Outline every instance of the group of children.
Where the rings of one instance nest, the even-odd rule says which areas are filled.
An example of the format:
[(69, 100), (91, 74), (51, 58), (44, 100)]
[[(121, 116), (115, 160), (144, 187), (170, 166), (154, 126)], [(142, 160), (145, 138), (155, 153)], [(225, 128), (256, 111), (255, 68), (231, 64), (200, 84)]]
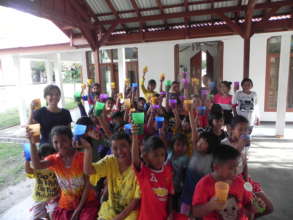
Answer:
[[(111, 98), (101, 94), (101, 87), (97, 83), (90, 85), (86, 95), (84, 86), (81, 95), (82, 99), (77, 100), (82, 116), (75, 124), (86, 127), (83, 135), (72, 133), (71, 127), (67, 124), (56, 124), (50, 132), (50, 143), (37, 145), (37, 141), (32, 130), (28, 126), (27, 135), (30, 141), (30, 157), (26, 162), (26, 171), (28, 175), (36, 178), (35, 203), (32, 209), (34, 219), (65, 219), (132, 220), (211, 219), (234, 220), (254, 219), (272, 212), (274, 207), (263, 191), (261, 185), (253, 180), (249, 175), (247, 160), (250, 143), (250, 135), (254, 124), (260, 123), (256, 112), (257, 104), (256, 93), (251, 91), (253, 84), (250, 79), (243, 79), (241, 83), (242, 91), (234, 85), (234, 96), (230, 95), (231, 82), (223, 81), (218, 85), (210, 80), (208, 76), (204, 76), (202, 87), (196, 79), (187, 80), (185, 73), (182, 81), (184, 89), (180, 90), (181, 83), (176, 81), (166, 83), (166, 89), (163, 91), (164, 75), (160, 81), (160, 93), (155, 92), (156, 80), (150, 80), (146, 89), (144, 85), (146, 70), (140, 86), (146, 98), (140, 97), (137, 84), (126, 81), (124, 96), (115, 92), (114, 85)], [(217, 187), (218, 183), (226, 184), (228, 188), (224, 199), (220, 199)], [(44, 96), (49, 107), (52, 102), (51, 93), (47, 91)], [(32, 121), (39, 122), (38, 117), (40, 109), (32, 113)], [(90, 112), (85, 112), (86, 99), (90, 107)], [(60, 92), (55, 97), (54, 104), (60, 100)], [(142, 122), (136, 121), (137, 113), (142, 117)], [(55, 114), (62, 112), (61, 108)], [(99, 106), (104, 106), (102, 110)]]

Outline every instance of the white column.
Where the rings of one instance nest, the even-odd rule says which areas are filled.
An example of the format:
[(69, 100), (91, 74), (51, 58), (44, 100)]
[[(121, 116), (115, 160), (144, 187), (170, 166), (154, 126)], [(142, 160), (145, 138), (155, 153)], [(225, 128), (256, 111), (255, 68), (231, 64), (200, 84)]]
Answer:
[(85, 83), (86, 85), (88, 78), (87, 63), (86, 52), (87, 51), (82, 51), (82, 79), (83, 83)]
[(118, 48), (118, 66), (119, 82), (119, 92), (124, 93), (125, 82), (126, 74), (126, 65), (125, 52), (125, 48)]
[[(17, 104), (18, 102), (18, 108), (20, 120), (20, 124), (22, 125), (26, 125), (28, 122), (27, 109), (26, 111), (25, 97), (23, 93), (24, 92), (18, 92), (18, 99)], [(13, 63), (15, 72), (17, 76), (16, 89), (18, 91), (24, 91), (24, 89), (23, 82), (24, 78), (22, 75), (20, 62), (20, 58), (17, 54), (16, 56), (13, 56)]]
[(63, 81), (61, 73), (62, 65), (61, 59), (61, 55), (62, 54), (58, 53), (56, 55), (55, 69), (55, 73), (56, 83), (59, 87), (61, 91), (61, 107), (64, 107), (65, 105), (64, 91), (63, 86)]
[(279, 138), (280, 137), (284, 136), (284, 133), (286, 118), (287, 94), (288, 87), (289, 71), (290, 59), (290, 55), (291, 35), (288, 33), (286, 33), (281, 36), (281, 49), (280, 54), (279, 75), (278, 87), (277, 102), (277, 111), (276, 130), (276, 134)]
[(52, 66), (50, 60), (46, 60), (45, 65), (47, 77), (47, 82), (48, 84), (52, 84), (53, 82), (53, 71)]

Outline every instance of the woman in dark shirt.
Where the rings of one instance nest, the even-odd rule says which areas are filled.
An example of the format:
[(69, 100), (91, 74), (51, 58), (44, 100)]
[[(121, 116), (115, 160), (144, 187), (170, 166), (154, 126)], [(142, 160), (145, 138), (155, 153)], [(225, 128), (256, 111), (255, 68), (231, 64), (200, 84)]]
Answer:
[(29, 121), (30, 124), (35, 123), (39, 123), (41, 128), (41, 138), (40, 143), (48, 143), (49, 141), (49, 135), (53, 127), (60, 125), (65, 125), (70, 126), (72, 119), (69, 111), (65, 109), (57, 107), (60, 100), (61, 94), (61, 92), (58, 86), (54, 85), (49, 85), (45, 87), (44, 92), (44, 97), (46, 101), (47, 105), (46, 107), (43, 107), (33, 112), (32, 115), (31, 119)]

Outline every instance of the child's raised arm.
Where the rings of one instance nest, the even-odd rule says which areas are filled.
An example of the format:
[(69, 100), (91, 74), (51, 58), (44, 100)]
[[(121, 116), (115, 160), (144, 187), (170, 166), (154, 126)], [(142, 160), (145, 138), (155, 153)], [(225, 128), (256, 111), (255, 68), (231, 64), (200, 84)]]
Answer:
[(31, 159), (32, 163), (34, 169), (45, 169), (49, 167), (50, 167), (51, 163), (50, 161), (44, 160), (41, 161), (39, 157), (38, 152), (36, 145), (35, 141), (34, 143), (34, 138), (31, 129), (27, 128), (27, 137), (29, 138), (30, 144)]
[(92, 157), (93, 153), (92, 151), (92, 147), (89, 142), (88, 143), (85, 139), (81, 138), (80, 141), (80, 145), (77, 140), (73, 145), (77, 148), (83, 148), (84, 150), (83, 168), (83, 170), (84, 174), (89, 175), (96, 173), (94, 167), (92, 165)]
[(135, 169), (138, 171), (140, 170), (141, 161), (140, 160), (140, 154), (138, 138), (138, 128), (137, 126), (133, 124), (132, 127), (132, 163)]

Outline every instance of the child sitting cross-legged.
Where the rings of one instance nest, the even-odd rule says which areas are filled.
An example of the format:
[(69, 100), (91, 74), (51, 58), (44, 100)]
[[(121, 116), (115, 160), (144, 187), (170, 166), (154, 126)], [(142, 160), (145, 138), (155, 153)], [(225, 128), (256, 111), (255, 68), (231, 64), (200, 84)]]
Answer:
[[(41, 219), (52, 219), (52, 214), (55, 208), (58, 204), (58, 199), (60, 195), (60, 189), (58, 184), (57, 179), (54, 173), (48, 169), (35, 169), (31, 167), (30, 162), (30, 158), (26, 157), (25, 166), (25, 171), (28, 177), (36, 179), (33, 195), (33, 199), (34, 201), (33, 206), (30, 210), (32, 215), (32, 220)], [(39, 157), (42, 159), (52, 154), (56, 153), (53, 147), (48, 144), (42, 144), (38, 150)]]
[(90, 181), (94, 186), (102, 177), (106, 177), (108, 193), (108, 200), (102, 203), (98, 216), (99, 220), (137, 220), (137, 210), (140, 199), (140, 191), (136, 179), (135, 174), (131, 166), (131, 141), (129, 136), (124, 133), (115, 133), (111, 138), (111, 150), (113, 154), (105, 157), (96, 163), (92, 163), (92, 147), (88, 142), (81, 145), (84, 149), (85, 156), (84, 159), (84, 173), (90, 176)]
[[(244, 188), (245, 183), (241, 177), (236, 175), (240, 156), (240, 152), (229, 146), (225, 145), (221, 145), (214, 151), (213, 160), (213, 172), (207, 175), (200, 180), (196, 186), (193, 196), (192, 206), (192, 213), (194, 217), (200, 217), (204, 220), (226, 219), (228, 215), (230, 219), (245, 220), (252, 217), (255, 209), (252, 203), (253, 194)], [(229, 184), (229, 188), (227, 200), (221, 201), (216, 197), (215, 184), (219, 181)]]

